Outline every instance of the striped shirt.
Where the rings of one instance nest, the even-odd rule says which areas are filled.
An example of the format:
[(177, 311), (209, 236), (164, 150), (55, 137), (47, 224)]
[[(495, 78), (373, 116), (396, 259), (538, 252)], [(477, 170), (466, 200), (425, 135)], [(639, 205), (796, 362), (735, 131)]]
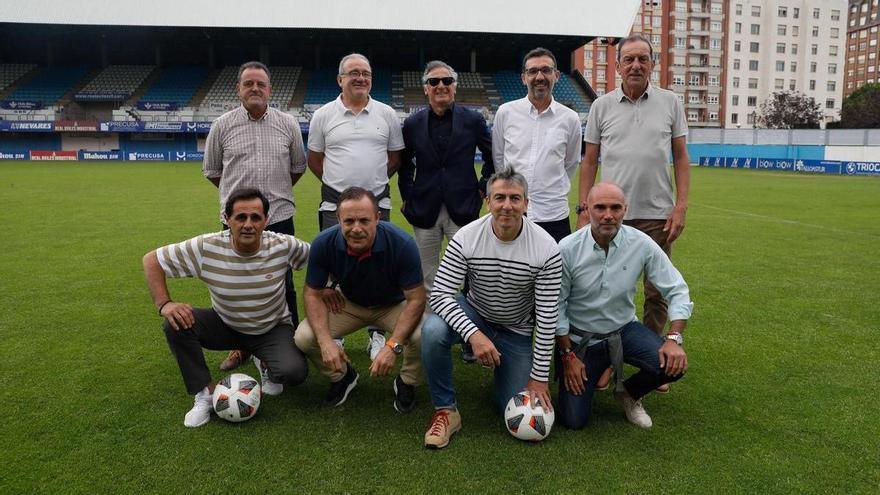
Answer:
[(295, 212), (291, 175), (305, 173), (306, 159), (300, 126), (293, 116), (270, 107), (259, 120), (252, 119), (244, 107), (239, 107), (222, 115), (213, 122), (205, 144), (205, 156), (203, 164), (203, 174), (208, 178), (220, 178), (220, 217), (223, 222), (223, 209), (227, 199), (234, 191), (245, 188), (253, 188), (261, 191), (269, 201), (268, 223), (272, 224), (291, 218)]
[(241, 333), (255, 335), (264, 334), (282, 322), (290, 323), (291, 316), (285, 298), (285, 276), (289, 268), (300, 269), (308, 259), (310, 245), (292, 236), (266, 231), (262, 233), (261, 245), (257, 253), (248, 256), (240, 255), (234, 250), (229, 230), (221, 232), (206, 234), (178, 243), (165, 246), (157, 250), (158, 260), (167, 278), (198, 277), (208, 286), (213, 308), (224, 322), (231, 328)]
[(540, 381), (548, 381), (558, 313), (558, 301), (561, 279), (561, 259), (559, 249), (552, 237), (526, 217), (523, 217), (523, 229), (515, 240), (507, 242), (499, 240), (492, 231), (490, 214), (485, 216), (461, 228), (449, 243), (436, 276), (430, 299), (431, 308), (467, 341), (479, 329), (465, 314), (454, 299), (467, 279), (467, 300), (487, 322), (503, 326), (514, 332), (534, 337), (531, 378)]

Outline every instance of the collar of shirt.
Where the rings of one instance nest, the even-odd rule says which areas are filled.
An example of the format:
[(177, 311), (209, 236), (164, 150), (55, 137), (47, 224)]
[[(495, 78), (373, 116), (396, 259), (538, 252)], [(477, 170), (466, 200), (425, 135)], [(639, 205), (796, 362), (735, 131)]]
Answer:
[[(620, 248), (623, 244), (626, 237), (624, 230), (621, 225), (615, 237), (610, 240), (609, 245), (609, 252), (611, 247), (616, 249)], [(586, 227), (588, 231), (588, 241), (593, 251), (604, 251), (602, 247), (598, 244), (592, 234), (592, 230), (589, 224)]]
[(269, 113), (270, 109), (267, 105), (267, 107), (263, 114), (258, 118), (257, 119), (253, 118), (246, 108), (242, 105), (241, 104), (241, 109), (244, 113), (246, 117), (249, 121), (256, 122), (261, 121), (265, 119)]
[[(342, 93), (337, 97), (336, 102), (338, 109), (344, 113), (348, 113), (355, 114), (347, 107), (346, 107), (342, 100)], [(371, 111), (374, 105), (374, 101), (371, 96), (368, 96), (368, 101), (367, 105), (363, 108), (361, 112), (371, 113)]]
[[(628, 96), (624, 93), (622, 83), (621, 86), (617, 88), (618, 94), (617, 101), (621, 102), (625, 100), (632, 101)], [(653, 91), (652, 85), (648, 82), (646, 89), (643, 93), (638, 99), (648, 99)]]
[(526, 96), (524, 99), (528, 106), (528, 112), (531, 117), (537, 118), (544, 114), (553, 115), (556, 113), (558, 105), (561, 105), (551, 96), (551, 101), (549, 106), (544, 112), (540, 113), (538, 111), (532, 103)]

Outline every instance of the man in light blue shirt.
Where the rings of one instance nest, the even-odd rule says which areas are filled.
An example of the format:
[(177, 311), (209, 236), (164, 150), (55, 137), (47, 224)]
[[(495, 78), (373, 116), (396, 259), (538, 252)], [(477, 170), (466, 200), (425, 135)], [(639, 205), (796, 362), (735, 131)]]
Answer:
[[(646, 234), (622, 224), (627, 205), (623, 191), (614, 183), (601, 183), (593, 187), (586, 201), (591, 225), (563, 239), (560, 245), (563, 267), (556, 341), (562, 362), (557, 407), (562, 423), (573, 430), (583, 428), (589, 421), (593, 395), (600, 373), (610, 365), (616, 370), (615, 394), (622, 403), (629, 421), (644, 428), (651, 428), (652, 422), (642, 406), (641, 398), (661, 385), (679, 380), (687, 368), (687, 357), (682, 346), (684, 329), (693, 309), (687, 285), (662, 249)], [(633, 300), (637, 283), (643, 272), (669, 303), (670, 330), (665, 337), (660, 337), (637, 320)], [(622, 371), (624, 362), (639, 368), (638, 372), (624, 381)]]

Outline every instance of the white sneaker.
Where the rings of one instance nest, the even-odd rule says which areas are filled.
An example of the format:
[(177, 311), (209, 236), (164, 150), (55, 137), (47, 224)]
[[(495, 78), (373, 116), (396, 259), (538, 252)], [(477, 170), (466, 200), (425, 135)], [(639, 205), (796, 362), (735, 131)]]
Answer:
[(212, 395), (206, 387), (194, 396), (194, 404), (191, 410), (187, 412), (185, 416), (184, 425), (191, 428), (199, 427), (205, 424), (210, 420), (211, 413), (213, 410)]
[(253, 360), (256, 367), (259, 370), (261, 378), (261, 392), (267, 395), (274, 396), (280, 395), (283, 392), (284, 384), (272, 382), (269, 376), (267, 368), (263, 366), (260, 360), (255, 356), (253, 356)]
[(630, 422), (643, 428), (648, 429), (652, 427), (652, 421), (650, 417), (646, 412), (642, 405), (641, 400), (634, 400), (628, 395), (624, 395), (621, 401), (627, 418)]
[(386, 344), (386, 339), (384, 334), (380, 332), (376, 331), (371, 333), (367, 346), (367, 350), (369, 354), (371, 361), (375, 359), (381, 350)]

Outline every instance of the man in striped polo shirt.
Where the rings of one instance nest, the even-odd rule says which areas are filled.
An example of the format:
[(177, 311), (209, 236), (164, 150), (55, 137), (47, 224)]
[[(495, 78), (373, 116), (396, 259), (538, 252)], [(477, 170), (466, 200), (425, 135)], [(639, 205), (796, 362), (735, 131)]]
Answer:
[[(494, 399), (499, 412), (503, 410), (510, 397), (524, 388), (549, 408), (551, 404), (548, 383), (557, 317), (557, 308), (561, 279), (561, 261), (559, 248), (550, 234), (524, 216), (528, 203), (527, 180), (520, 174), (508, 169), (492, 176), (488, 182), (487, 203), (490, 214), (462, 227), (449, 243), (435, 279), (430, 304), (435, 313), (427, 317), (422, 328), (422, 360), (435, 411), (425, 438), (425, 447), (442, 449), (461, 426), (452, 380), (451, 346), (461, 342), (469, 342), (477, 359), (485, 366), (494, 370), (495, 386)], [(459, 293), (466, 282), (467, 293)]]
[[(154, 250), (144, 256), (144, 270), (153, 301), (164, 320), (164, 330), (168, 344), (178, 363), (187, 391), (195, 395), (194, 406), (185, 416), (185, 427), (198, 427), (208, 422), (213, 409), (211, 398), (214, 385), (201, 348), (216, 350), (243, 349), (252, 353), (261, 363), (262, 392), (278, 396), (283, 390), (283, 382), (294, 386), (305, 380), (308, 370), (304, 355), (293, 344), (294, 329), (285, 296), (285, 275), (289, 269), (300, 269), (308, 259), (310, 245), (290, 235), (265, 231), (269, 202), (258, 190), (244, 189), (231, 194), (225, 205), (224, 216), (230, 230), (203, 235)], [(165, 281), (169, 278), (198, 277), (209, 287), (212, 308), (193, 308), (190, 304), (172, 301)]]

